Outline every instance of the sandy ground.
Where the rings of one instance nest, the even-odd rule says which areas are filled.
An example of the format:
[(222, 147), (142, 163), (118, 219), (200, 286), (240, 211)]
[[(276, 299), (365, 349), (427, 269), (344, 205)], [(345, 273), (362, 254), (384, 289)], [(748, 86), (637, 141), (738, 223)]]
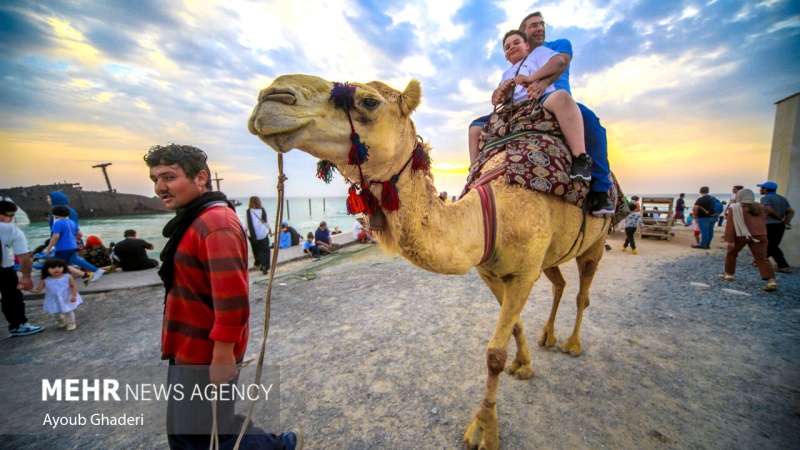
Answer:
[[(737, 281), (728, 284), (715, 278), (722, 271), (723, 246), (717, 237), (712, 251), (691, 250), (689, 230), (680, 229), (673, 241), (639, 240), (639, 256), (621, 252), (622, 233), (612, 234), (592, 290), (592, 303), (584, 317), (582, 332), (583, 355), (578, 358), (535, 345), (551, 304), (550, 285), (544, 277), (536, 284), (523, 314), (535, 372), (533, 379), (520, 382), (504, 374), (497, 397), (501, 444), (504, 449), (643, 448), (797, 448), (800, 432), (800, 274), (779, 275), (780, 291), (766, 294), (746, 251), (740, 258)], [(474, 270), (464, 277), (430, 274), (371, 245), (350, 247), (344, 256), (317, 263), (304, 261), (280, 266), (273, 291), (271, 327), (267, 344), (268, 363), (281, 365), (281, 421), (285, 429), (301, 426), (309, 449), (417, 449), (460, 448), (461, 437), (482, 399), (486, 374), (484, 350), (494, 330), (499, 307)], [(69, 334), (51, 327), (37, 336), (4, 340), (0, 364), (80, 363), (132, 365), (151, 364), (158, 359), (162, 289), (143, 288), (90, 295), (78, 316), (79, 329)], [(1, 448), (166, 448), (165, 435), (119, 433), (94, 436), (0, 436)], [(568, 284), (555, 327), (559, 343), (570, 335), (575, 315), (576, 272), (572, 261), (562, 267)], [(255, 356), (260, 345), (265, 286), (256, 282), (252, 291), (251, 342), (249, 354)], [(46, 323), (39, 301), (30, 301), (28, 310), (31, 321)], [(709, 283), (710, 290), (694, 290), (690, 282)], [(724, 292), (724, 287), (752, 294), (748, 297)]]

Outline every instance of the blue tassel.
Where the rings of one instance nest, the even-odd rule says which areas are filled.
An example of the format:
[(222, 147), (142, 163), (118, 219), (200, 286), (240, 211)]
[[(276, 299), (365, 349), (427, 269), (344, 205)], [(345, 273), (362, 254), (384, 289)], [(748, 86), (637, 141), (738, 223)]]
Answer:
[(356, 133), (352, 133), (350, 137), (353, 144), (352, 145), (348, 157), (348, 165), (360, 165), (368, 160), (368, 149), (367, 145), (360, 140), (360, 136)]
[(346, 111), (350, 108), (354, 107), (354, 101), (353, 96), (357, 87), (350, 85), (346, 82), (344, 83), (334, 82), (334, 87), (331, 91), (329, 101), (333, 102), (336, 108), (342, 109)]

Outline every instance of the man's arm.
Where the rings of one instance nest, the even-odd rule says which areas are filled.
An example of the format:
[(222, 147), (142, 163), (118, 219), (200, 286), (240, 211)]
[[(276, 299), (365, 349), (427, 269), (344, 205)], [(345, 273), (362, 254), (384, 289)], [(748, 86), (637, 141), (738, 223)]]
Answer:
[(228, 382), (234, 378), (238, 372), (234, 355), (234, 343), (230, 342), (214, 341), (214, 345), (211, 364), (209, 368), (209, 375), (211, 383), (216, 384), (223, 384)]
[(17, 254), (20, 262), (20, 266), (22, 273), (22, 278), (18, 284), (16, 289), (23, 290), (29, 290), (33, 289), (33, 283), (31, 279), (32, 260), (30, 252), (22, 254)]
[(784, 224), (785, 224), (789, 225), (795, 213), (793, 209), (789, 207), (788, 206), (786, 214), (783, 220)]

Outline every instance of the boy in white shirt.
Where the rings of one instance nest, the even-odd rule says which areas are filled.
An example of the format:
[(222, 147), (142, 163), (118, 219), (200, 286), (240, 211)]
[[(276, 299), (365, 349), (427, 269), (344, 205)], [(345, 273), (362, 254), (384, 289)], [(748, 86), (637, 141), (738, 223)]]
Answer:
[[(553, 57), (561, 58), (560, 54), (543, 46), (537, 47), (529, 54), (529, 46), (526, 34), (518, 30), (511, 30), (503, 37), (503, 47), (506, 58), (513, 66), (504, 72), (500, 85), (492, 94), (492, 103), (496, 106), (502, 104), (513, 95), (513, 102), (517, 103), (527, 100), (528, 94), (525, 86), (532, 82), (552, 75), (544, 66)], [(578, 105), (567, 91), (557, 90), (551, 85), (546, 88), (544, 95), (539, 100), (545, 109), (556, 116), (573, 157), (573, 161), (570, 178), (591, 181), (591, 158), (586, 154), (583, 121)]]

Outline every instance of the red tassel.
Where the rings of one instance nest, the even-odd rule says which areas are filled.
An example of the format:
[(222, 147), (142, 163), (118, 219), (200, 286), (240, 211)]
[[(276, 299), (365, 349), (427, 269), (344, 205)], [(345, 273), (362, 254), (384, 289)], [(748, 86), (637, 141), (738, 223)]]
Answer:
[(425, 152), (421, 143), (418, 143), (415, 148), (412, 159), (412, 170), (423, 170), (428, 171), (430, 168), (431, 160), (429, 154)]
[(395, 211), (399, 209), (400, 203), (396, 186), (397, 177), (392, 177), (392, 179), (388, 181), (383, 182), (383, 187), (381, 199), (382, 201), (382, 206), (388, 211)]
[(377, 198), (372, 194), (368, 188), (363, 187), (360, 193), (361, 199), (365, 207), (365, 212), (369, 215), (373, 214), (380, 209), (380, 205)]
[(352, 185), (349, 189), (348, 197), (346, 202), (347, 206), (348, 214), (353, 215), (360, 214), (365, 212), (365, 206), (360, 196), (356, 192), (356, 187)]

